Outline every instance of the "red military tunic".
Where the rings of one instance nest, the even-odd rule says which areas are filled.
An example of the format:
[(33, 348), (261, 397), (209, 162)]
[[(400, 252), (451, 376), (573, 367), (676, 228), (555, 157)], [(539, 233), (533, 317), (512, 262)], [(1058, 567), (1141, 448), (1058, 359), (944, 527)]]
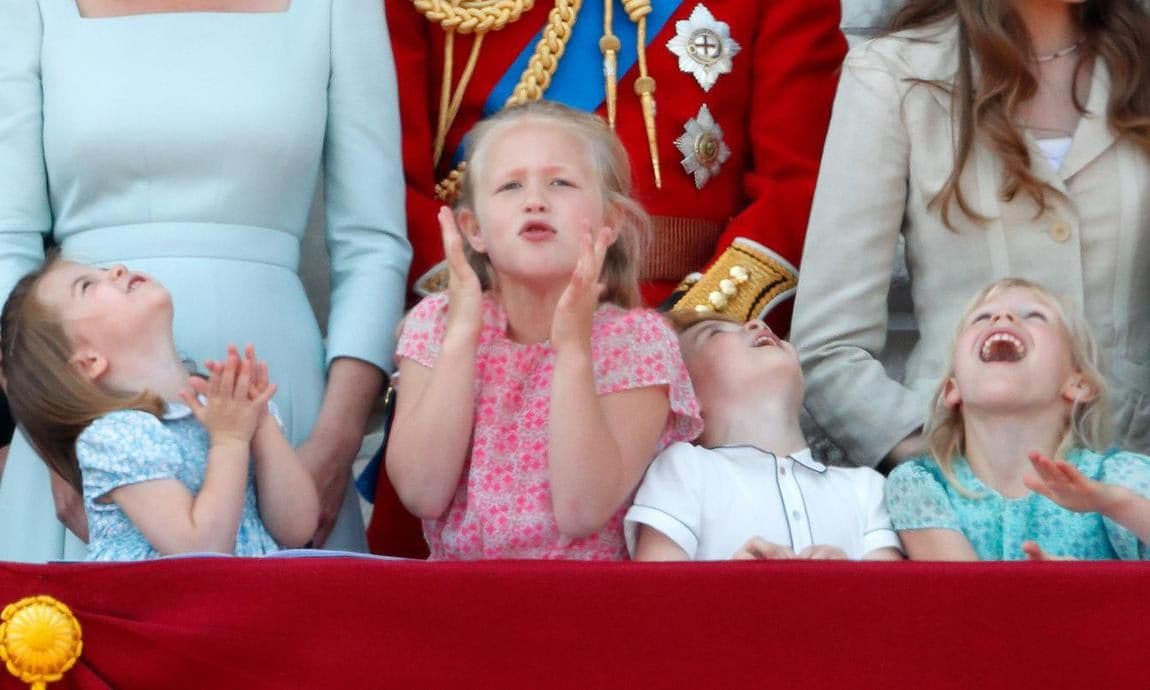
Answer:
[[(646, 51), (649, 74), (655, 81), (657, 143), (663, 185), (656, 189), (642, 110), (633, 86), (640, 73), (637, 62), (620, 57), (616, 130), (630, 155), (637, 198), (656, 220), (652, 246), (643, 262), (644, 296), (650, 305), (661, 303), (688, 272), (702, 271), (738, 237), (750, 239), (798, 266), (825, 133), (846, 43), (839, 29), (839, 0), (711, 0), (705, 1), (652, 0)], [(399, 84), (409, 237), (415, 251), (410, 280), (416, 284), (444, 258), (436, 214), (443, 202), (435, 198), (435, 187), (455, 166), (464, 134), (482, 117), (502, 107), (555, 3), (543, 0), (498, 31), (488, 32), (437, 166), (432, 164), (444, 63), (445, 30), (418, 11), (411, 0), (385, 0)], [(583, 0), (570, 41), (544, 97), (605, 115), (603, 65), (598, 41), (603, 31), (603, 0)], [(700, 5), (710, 16), (709, 30), (724, 22), (734, 43), (722, 46), (731, 71), (703, 70), (714, 79), (708, 91), (690, 70), (701, 63), (682, 59), (667, 46)], [(704, 104), (720, 130), (730, 156), (700, 188), (684, 166), (676, 141)], [(405, 517), (383, 473), (369, 536), (374, 551), (403, 555), (419, 554), (418, 523)], [(475, 39), (473, 34), (455, 35), (451, 88), (457, 84)], [(616, 32), (627, 54), (634, 55), (635, 26), (615, 0)], [(773, 313), (771, 323), (784, 333), (789, 321), (789, 307)], [(714, 49), (715, 33), (691, 36), (701, 50)]]
[[(731, 59), (731, 72), (719, 75), (706, 92), (693, 75), (680, 69), (680, 58), (666, 46), (676, 34), (677, 23), (688, 20), (699, 3), (653, 0), (646, 54), (655, 90), (657, 141), (662, 170), (662, 189), (655, 187), (640, 102), (633, 89), (639, 66), (620, 71), (616, 130), (631, 156), (637, 198), (656, 219), (656, 232), (645, 268), (644, 293), (652, 304), (663, 300), (688, 271), (701, 271), (737, 236), (756, 240), (797, 267), (839, 67), (846, 45), (839, 29), (839, 0), (713, 0), (701, 3), (717, 22), (725, 22), (739, 50)], [(543, 0), (506, 27), (486, 34), (475, 72), (463, 95), (458, 115), (447, 134), (445, 152), (437, 168), (431, 163), (442, 79), (445, 30), (418, 12), (410, 0), (387, 0), (386, 5), (399, 81), (410, 240), (414, 246), (413, 283), (442, 259), (441, 237), (436, 220), (435, 186), (452, 168), (463, 136), (485, 113), (504, 104), (491, 94), (510, 70), (513, 83), (522, 70), (511, 65), (523, 52), (528, 52), (554, 4)], [(602, 32), (602, 0), (584, 0), (575, 28), (595, 38), (577, 45), (573, 36), (552, 85), (543, 95), (581, 107), (589, 103), (604, 117), (602, 58), (596, 41)], [(700, 190), (684, 168), (675, 141), (705, 103), (732, 155)], [(459, 34), (455, 38), (453, 87), (467, 60), (475, 36)], [(615, 33), (625, 46), (635, 42), (633, 23)], [(595, 92), (577, 103), (566, 97), (573, 91)], [(613, 12), (626, 20), (618, 1)], [(578, 69), (563, 64), (578, 61)]]

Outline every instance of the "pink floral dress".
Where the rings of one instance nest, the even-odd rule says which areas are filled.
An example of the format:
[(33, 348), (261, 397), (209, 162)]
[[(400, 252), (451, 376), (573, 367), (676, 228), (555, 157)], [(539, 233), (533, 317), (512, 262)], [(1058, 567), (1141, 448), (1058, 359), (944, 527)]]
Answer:
[[(548, 475), (550, 397), (555, 355), (550, 343), (520, 344), (508, 339), (506, 315), (497, 300), (488, 294), (483, 300), (483, 324), (477, 353), (476, 410), (470, 458), (452, 503), (443, 516), (423, 523), (432, 559), (530, 558), (575, 559), (625, 559), (622, 519), (630, 503), (626, 502), (600, 532), (580, 539), (567, 539), (559, 533), (552, 506)], [(596, 389), (600, 396), (635, 388), (667, 386), (671, 411), (656, 451), (675, 442), (692, 440), (702, 430), (702, 420), (675, 336), (659, 315), (646, 309), (625, 310), (613, 304), (603, 304), (594, 315), (592, 341)], [(406, 318), (396, 354), (429, 367), (435, 365), (446, 327), (447, 295), (439, 294), (423, 299)]]

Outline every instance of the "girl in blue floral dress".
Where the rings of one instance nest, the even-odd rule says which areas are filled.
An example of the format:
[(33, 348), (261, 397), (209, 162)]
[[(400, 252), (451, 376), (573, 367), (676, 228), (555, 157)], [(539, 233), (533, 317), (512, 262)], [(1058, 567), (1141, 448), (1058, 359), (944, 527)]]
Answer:
[(1104, 451), (1106, 435), (1105, 380), (1099, 371), (1095, 347), (1082, 318), (1040, 286), (1021, 279), (1003, 279), (985, 288), (974, 300), (960, 323), (949, 372), (934, 395), (932, 417), (926, 429), (931, 455), (903, 463), (890, 474), (886, 487), (887, 509), (910, 558), (922, 560), (1016, 560), (1026, 558), (1145, 559), (1150, 532), (1150, 458), (1117, 450)]
[(191, 378), (173, 343), (171, 295), (159, 282), (119, 266), (103, 269), (52, 259), (44, 267), (22, 279), (11, 292), (0, 319), (0, 343), (6, 386), (14, 416), (51, 469), (82, 492), (89, 525), (88, 560), (138, 560), (172, 553), (211, 552), (257, 555), (309, 541), (317, 526), (319, 510), (317, 490), (281, 430), (269, 401), (277, 388), (268, 381), (267, 366), (249, 346), (243, 356), (231, 346), (224, 361), (206, 363), (209, 379)]

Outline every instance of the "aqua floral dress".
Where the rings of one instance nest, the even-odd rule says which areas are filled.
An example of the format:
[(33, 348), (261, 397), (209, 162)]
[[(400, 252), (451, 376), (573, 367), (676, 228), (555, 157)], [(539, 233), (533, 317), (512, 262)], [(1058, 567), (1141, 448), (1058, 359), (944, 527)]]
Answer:
[[(90, 540), (86, 559), (96, 561), (129, 561), (149, 559), (161, 556), (126, 514), (106, 497), (115, 489), (131, 484), (164, 479), (177, 479), (194, 495), (200, 491), (204, 480), (210, 443), (209, 433), (195, 418), (190, 408), (179, 403), (169, 403), (162, 418), (137, 410), (124, 410), (110, 413), (96, 420), (81, 433), (77, 441), (76, 450), (82, 474), (84, 503), (89, 522)], [(234, 555), (259, 556), (278, 550), (278, 546), (260, 518), (254, 478), (249, 471), (241, 520), (238, 528)]]
[[(1147, 558), (1146, 545), (1128, 530), (1097, 513), (1077, 513), (1065, 509), (1039, 494), (1031, 493), (1016, 499), (1007, 498), (987, 486), (975, 476), (965, 458), (957, 457), (953, 463), (956, 482), (972, 495), (964, 495), (944, 474), (934, 458), (924, 457), (903, 463), (891, 473), (886, 484), (886, 501), (893, 525), (897, 531), (935, 528), (959, 530), (969, 541), (981, 560), (1020, 560), (1026, 558), (1020, 545), (1031, 539), (1049, 554), (1087, 560), (1115, 559), (1132, 560)], [(1114, 450), (1103, 453), (1074, 448), (1065, 458), (1088, 477), (1102, 482), (1126, 487), (1143, 496), (1150, 496), (1150, 457)]]

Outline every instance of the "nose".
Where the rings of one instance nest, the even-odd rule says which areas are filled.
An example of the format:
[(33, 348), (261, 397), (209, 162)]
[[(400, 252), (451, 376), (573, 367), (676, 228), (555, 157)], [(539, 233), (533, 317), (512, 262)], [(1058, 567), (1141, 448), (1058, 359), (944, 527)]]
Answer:
[(109, 278), (114, 281), (118, 280), (128, 273), (128, 271), (124, 265), (120, 264), (116, 264), (109, 268), (107, 272)]
[(544, 191), (539, 185), (533, 184), (529, 184), (524, 197), (524, 211), (530, 213), (541, 213), (547, 211), (548, 207)]
[(1005, 320), (1009, 322), (1014, 323), (1019, 320), (1013, 311), (1009, 309), (1000, 309), (992, 315), (992, 321), (997, 322), (1000, 320)]
[(761, 319), (753, 319), (744, 323), (743, 329), (751, 333), (763, 330), (768, 330), (766, 325)]

